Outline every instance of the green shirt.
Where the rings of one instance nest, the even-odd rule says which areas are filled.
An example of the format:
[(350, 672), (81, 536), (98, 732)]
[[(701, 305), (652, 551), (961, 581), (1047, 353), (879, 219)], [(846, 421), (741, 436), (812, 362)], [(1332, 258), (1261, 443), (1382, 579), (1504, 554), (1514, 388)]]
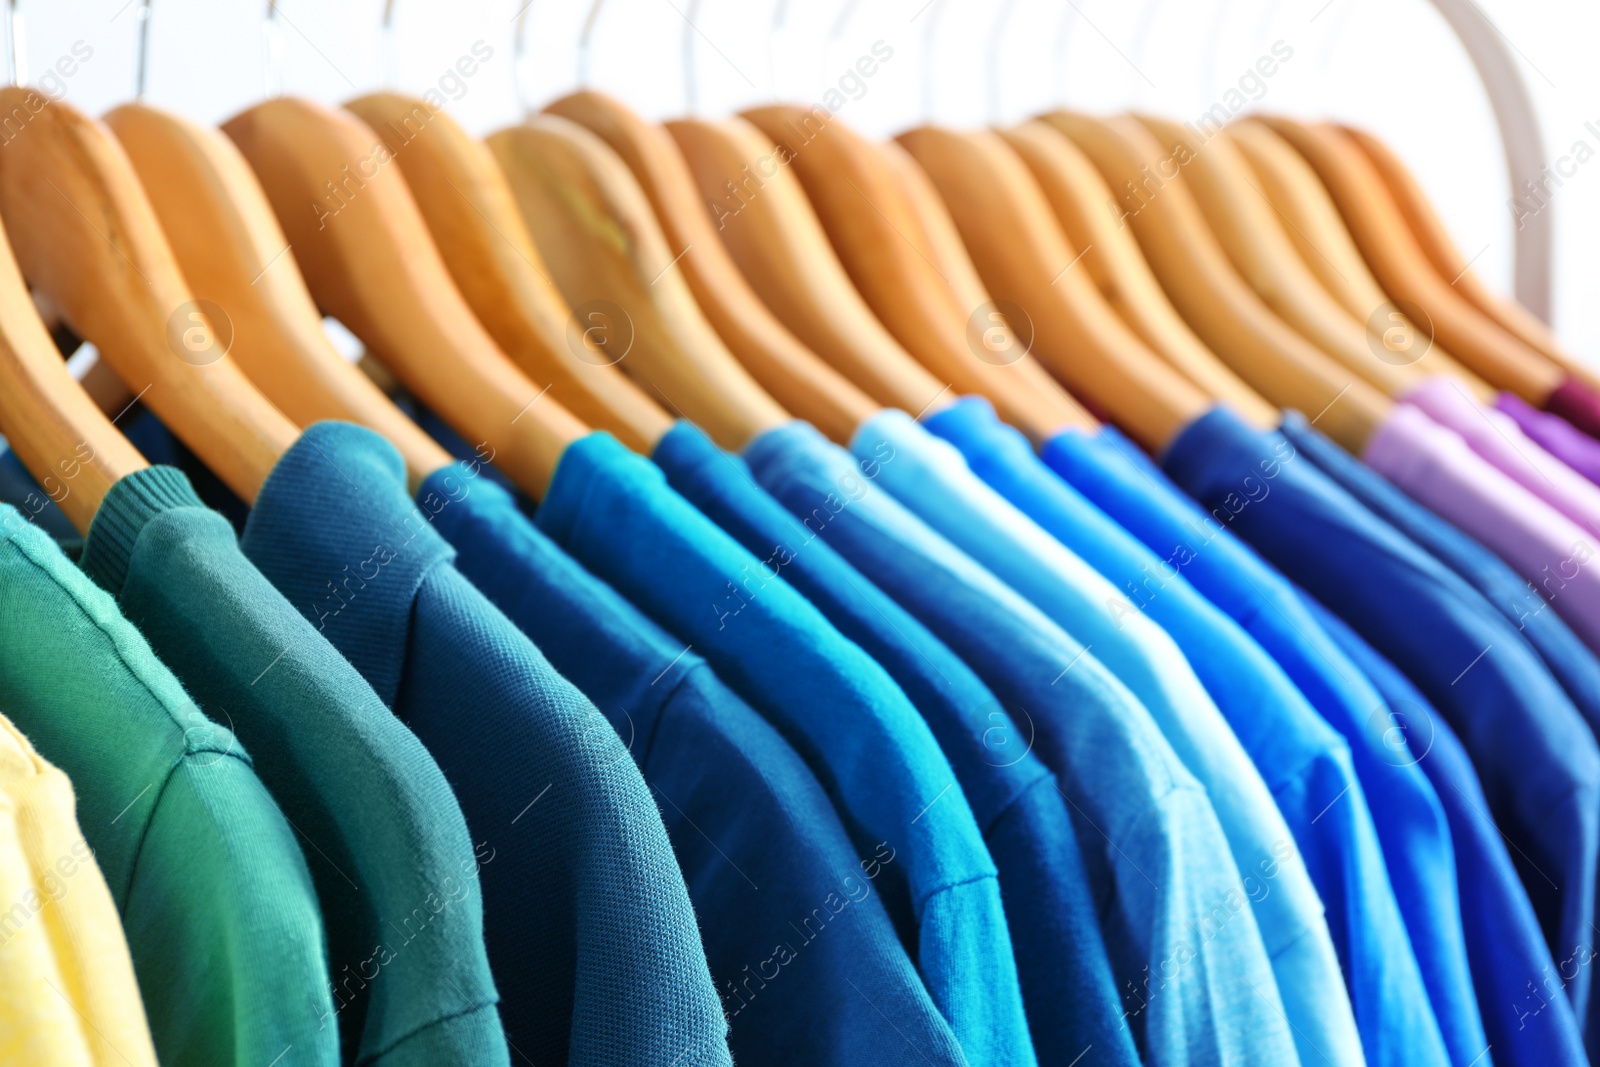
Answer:
[(124, 477), (108, 494), (91, 524), (81, 563), (86, 572), (109, 591), (212, 719), (230, 726), (251, 748), (258, 772), (300, 838), (326, 922), (332, 984), (303, 990), (275, 1010), (308, 1035), (342, 1034), (346, 1062), (387, 1067), (496, 1067), (510, 1062), (484, 943), (479, 865), (493, 859), (493, 849), (475, 850), (460, 808), (439, 766), (344, 657), (244, 557), (228, 522), (200, 502), (182, 472), (158, 465)]
[(307, 866), (293, 831), (252, 768), (251, 759), (232, 732), (205, 717), (110, 597), (86, 578), (48, 537), (9, 506), (0, 505), (0, 707), (43, 756), (68, 774), (76, 791), (80, 824), (121, 916), (157, 1050), (162, 1064), (266, 1065), (292, 1047), (284, 1062), (331, 1065), (338, 1061), (337, 1033), (316, 1028), (319, 1015), (332, 1009), (323, 927)]

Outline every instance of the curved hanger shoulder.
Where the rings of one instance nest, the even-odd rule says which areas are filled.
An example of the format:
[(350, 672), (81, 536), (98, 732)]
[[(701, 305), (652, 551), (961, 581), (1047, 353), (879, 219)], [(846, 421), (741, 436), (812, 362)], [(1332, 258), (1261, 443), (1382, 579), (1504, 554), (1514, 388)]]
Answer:
[[(1065, 426), (1081, 422), (1079, 408), (1026, 351), (1011, 362), (979, 357), (977, 347), (990, 330), (983, 301), (966, 307), (957, 302), (949, 277), (936, 265), (916, 214), (902, 191), (901, 182), (874, 145), (834, 118), (803, 142), (797, 138), (811, 112), (795, 105), (772, 105), (747, 110), (741, 115), (787, 154), (792, 169), (850, 279), (875, 316), (920, 363), (959, 392), (987, 396), (1001, 416), (1039, 442), (1048, 439)], [(1020, 343), (1013, 336), (1000, 343), (1001, 351)], [(981, 332), (970, 325), (975, 314), (985, 326)]]
[(1387, 144), (1365, 131), (1346, 125), (1342, 128), (1373, 163), (1423, 252), (1437, 273), (1470, 303), (1519, 340), (1593, 386), (1600, 387), (1600, 374), (1570, 355), (1548, 325), (1515, 300), (1495, 294), (1472, 269), (1471, 263), (1462, 255), (1420, 184), (1395, 152)]
[(640, 187), (619, 157), (582, 126), (553, 115), (540, 115), (490, 136), (488, 144), (509, 182), (521, 214), (565, 297), (576, 309), (595, 308), (599, 326), (614, 318), (631, 342), (620, 365), (670, 410), (692, 420), (720, 445), (737, 451), (753, 438), (790, 418), (728, 351), (695, 302)]
[(111, 111), (105, 119), (139, 176), (179, 264), (196, 297), (225, 308), (235, 333), (231, 354), (254, 384), (299, 427), (324, 419), (343, 419), (363, 424), (386, 436), (403, 454), (414, 482), (450, 462), (450, 456), (397, 408), (367, 376), (337, 352), (327, 338), (288, 243), (254, 175), (231, 142), (216, 131), (143, 105), (129, 104)]
[[(1233, 123), (1221, 135), (1240, 150), (1262, 190), (1286, 221), (1288, 235), (1301, 259), (1326, 290), (1351, 316), (1365, 321), (1390, 302), (1363, 259), (1328, 192), (1313, 169), (1297, 151), (1264, 124), (1248, 119)], [(1458, 361), (1436, 339), (1419, 364), (1432, 372), (1452, 375), (1482, 399), (1491, 399), (1495, 390)], [(1387, 317), (1413, 332), (1419, 329), (1399, 312), (1391, 310)]]
[[(147, 466), (144, 459), (95, 404), (69, 372), (36, 311), (9, 245), (0, 233), (0, 431), (49, 499), (55, 502), (77, 530), (86, 533), (96, 510), (113, 484), (126, 475)], [(44, 506), (38, 499), (15, 502), (30, 517)]]
[(447, 113), (409, 96), (379, 92), (350, 101), (344, 106), (374, 129), (394, 155), (438, 250), (469, 307), (501, 348), (532, 380), (550, 385), (549, 395), (593, 428), (609, 430), (635, 451), (648, 452), (671, 425), (671, 417), (616, 367), (581, 360), (565, 343), (569, 310), (525, 228), (504, 177), (484, 143), (468, 135)]
[(745, 120), (681, 120), (667, 123), (705, 200), (711, 204), (723, 242), (751, 285), (778, 318), (806, 344), (879, 403), (919, 413), (937, 401), (949, 402), (948, 386), (913, 359), (871, 311), (852, 284), (794, 174), (790, 173), (786, 151)]
[(1296, 148), (1314, 168), (1332, 196), (1368, 264), (1393, 302), (1408, 302), (1426, 314), (1434, 334), (1456, 358), (1496, 387), (1509, 390), (1531, 403), (1541, 404), (1563, 379), (1562, 369), (1514, 338), (1468, 302), (1432, 269), (1371, 162), (1345, 133), (1327, 124), (1306, 124), (1276, 116), (1260, 116), (1261, 120)]
[(1032, 322), (1034, 353), (1073, 393), (1116, 422), (1144, 446), (1157, 451), (1213, 404), (1210, 398), (1148, 350), (1105, 301), (1086, 274), (1069, 269), (1076, 257), (1025, 165), (996, 134), (985, 131), (967, 133), (927, 126), (902, 133), (898, 139), (928, 176), (949, 209), (985, 285), (997, 300), (1011, 302)]
[(875, 142), (875, 148), (883, 164), (891, 173), (917, 226), (909, 236), (929, 257), (946, 282), (959, 306), (975, 308), (990, 301), (990, 296), (960, 237), (959, 230), (933, 184), (916, 160), (895, 140)]
[(296, 427), (261, 396), (225, 354), (226, 325), (196, 306), (128, 159), (104, 127), (62, 101), (47, 103), (37, 93), (13, 87), (0, 90), (0, 106), (8, 115), (27, 114), (28, 120), (0, 151), (0, 212), (23, 274), (32, 285), (48, 293), (77, 334), (92, 342), (121, 378), (241, 499), (252, 500), (278, 457), (297, 437)]
[(773, 314), (750, 287), (717, 236), (712, 219), (674, 142), (664, 129), (645, 121), (616, 99), (593, 91), (580, 91), (547, 105), (546, 112), (576, 122), (601, 139), (624, 160), (647, 197), (671, 247), (688, 250), (678, 262), (695, 300), (727, 346), (761, 386), (798, 418), (808, 421), (833, 440), (846, 441), (880, 406), (840, 373), (803, 345)]
[(479, 442), (508, 477), (535, 498), (541, 498), (564, 448), (587, 431), (583, 424), (535, 386), (501, 353), (470, 311), (449, 276), (387, 147), (356, 116), (298, 99), (278, 97), (243, 112), (222, 126), (255, 172), (294, 251), (310, 291), (323, 310), (339, 319), (417, 397), (470, 442)]
[(1149, 132), (1132, 119), (1099, 120), (1059, 110), (1044, 119), (1069, 137), (1094, 162), (1113, 189), (1122, 189), (1118, 204), (1170, 299), (1204, 342), (1265, 398), (1281, 407), (1301, 410), (1317, 420), (1321, 429), (1353, 451), (1359, 451), (1386, 413), (1389, 402), (1363, 380), (1342, 368), (1274, 315), (1239, 276), (1205, 223), (1181, 176), (1182, 161), (1164, 154)]
[(1344, 367), (1389, 396), (1398, 396), (1419, 383), (1425, 375), (1417, 363), (1399, 365), (1376, 358), (1369, 340), (1366, 320), (1356, 320), (1328, 295), (1286, 237), (1279, 210), (1267, 199), (1237, 148), (1222, 134), (1202, 141), (1180, 123), (1158, 117), (1141, 115), (1135, 117), (1165, 150), (1176, 153), (1181, 147), (1189, 151), (1183, 179), (1208, 225), (1241, 276), (1276, 315)]
[(1119, 224), (1115, 201), (1103, 177), (1072, 142), (1047, 124), (1035, 119), (999, 133), (1028, 166), (1073, 247), (1083, 249), (1081, 264), (1116, 311), (1151, 349), (1204, 391), (1259, 426), (1275, 425), (1279, 414), (1203, 344), (1171, 304), (1127, 226)]

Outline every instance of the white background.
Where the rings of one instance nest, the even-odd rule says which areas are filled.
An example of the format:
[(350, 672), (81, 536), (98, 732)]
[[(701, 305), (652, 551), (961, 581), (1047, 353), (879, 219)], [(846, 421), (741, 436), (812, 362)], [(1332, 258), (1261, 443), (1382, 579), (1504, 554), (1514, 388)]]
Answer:
[[(857, 129), (881, 137), (928, 119), (955, 125), (1016, 121), (1057, 102), (1094, 111), (1139, 108), (1192, 120), (1208, 108), (1277, 40), (1295, 52), (1268, 84), (1259, 108), (1364, 125), (1393, 145), (1420, 178), (1476, 271), (1503, 293), (1510, 289), (1513, 228), (1503, 158), (1484, 92), (1452, 32), (1426, 0), (937, 0), (776, 0), (605, 0), (588, 55), (588, 85), (613, 93), (650, 118), (668, 118), (687, 110), (685, 37), (694, 48), (695, 112), (714, 116), (777, 96), (815, 102), (878, 40), (894, 53), (839, 116)], [(484, 134), (520, 118), (519, 90), (535, 106), (578, 86), (579, 38), (590, 0), (532, 0), (523, 62), (514, 64), (513, 17), (526, 0), (397, 0), (391, 36), (380, 33), (384, 0), (282, 0), (280, 61), (272, 69), (284, 92), (335, 103), (382, 86), (417, 94), (441, 84), (450, 114), (472, 132)], [(153, 0), (146, 102), (214, 124), (259, 100), (269, 82), (263, 0)], [(1542, 137), (1552, 163), (1581, 139), (1600, 152), (1600, 88), (1600, 5), (1569, 0), (1475, 0), (1513, 50), (1540, 112)], [(25, 72), (35, 80), (80, 41), (94, 53), (65, 83), (65, 100), (95, 115), (132, 97), (139, 0), (21, 0)], [(1554, 325), (1572, 351), (1600, 364), (1600, 158), (1580, 168), (1555, 195)], [(449, 69), (479, 40), (494, 54), (470, 79), (451, 83)]]

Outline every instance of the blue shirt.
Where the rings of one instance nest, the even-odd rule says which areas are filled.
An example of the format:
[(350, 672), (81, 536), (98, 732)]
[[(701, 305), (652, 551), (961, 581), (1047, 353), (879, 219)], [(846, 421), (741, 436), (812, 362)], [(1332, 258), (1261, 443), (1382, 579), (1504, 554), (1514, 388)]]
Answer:
[[(1279, 433), (1255, 431), (1219, 407), (1187, 427), (1172, 444), (1163, 465), (1175, 481), (1209, 509), (1211, 520), (1243, 537), (1404, 671), (1458, 732), (1478, 771), (1496, 824), (1515, 843), (1522, 880), (1558, 960), (1593, 942), (1596, 855), (1600, 847), (1600, 751), (1581, 717), (1523, 637), (1467, 583), (1328, 479)], [(1589, 976), (1585, 967), (1566, 988), (1580, 1018), (1587, 1007)]]
[[(456, 567), (480, 588), (607, 717), (625, 742), (655, 795), (697, 913), (706, 918), (701, 934), (730, 1025), (730, 1044), (737, 1062), (810, 1064), (901, 1059), (908, 1041), (933, 1063), (961, 1064), (961, 1048), (933, 1004), (873, 887), (877, 860), (858, 861), (844, 828), (815, 777), (776, 731), (716, 676), (711, 667), (555, 546), (518, 508), (510, 493), (486, 479), (465, 482), (460, 468), (449, 467), (428, 477), (417, 496), (458, 499), (434, 517), (434, 527), (457, 549)], [(871, 1001), (850, 991), (850, 985), (870, 993)]]
[(407, 493), (403, 461), (391, 446), (366, 428), (331, 422), (315, 424), (280, 458), (257, 497), (242, 541), (246, 554), (363, 675), (378, 695), (421, 738), (452, 784), (477, 846), (489, 960), (502, 995), (501, 1013), (514, 1055), (542, 1063), (732, 1064), (726, 1042), (727, 1025), (701, 948), (696, 918), (653, 798), (618, 735), (587, 699), (556, 673), (535, 647), (451, 565), (454, 552), (428, 521), (468, 491), (464, 479), (414, 504)]
[[(1044, 465), (1021, 434), (999, 422), (987, 401), (969, 397), (929, 417), (927, 428), (955, 443), (975, 473), (1118, 588), (1107, 590), (1100, 611), (1077, 611), (1073, 617), (1089, 624), (1082, 637), (1103, 651), (1143, 611), (1172, 638), (1228, 722), (1207, 732), (1233, 731), (1267, 783), (1301, 850), (1322, 903), (1344, 973), (1369, 1065), (1449, 1061), (1390, 881), (1374, 825), (1345, 740), (1321, 719), (1273, 660), (1232, 620), (1193, 589), (1175, 566), (1165, 563)], [(1039, 589), (1042, 583), (1019, 576), (1017, 588)], [(995, 550), (1017, 559), (1016, 550), (997, 543)], [(1309, 998), (1326, 996), (1321, 986), (1304, 991)], [(935, 498), (931, 506), (947, 514), (951, 510)], [(1483, 1050), (1481, 1040), (1462, 1064)], [(996, 543), (980, 530), (978, 543)]]
[[(1025, 733), (1029, 745), (1056, 774), (1074, 815), (1124, 1010), (1146, 1064), (1299, 1063), (1261, 935), (1236, 869), (1219, 859), (1232, 855), (1211, 804), (1142, 705), (1095, 657), (1020, 596), (912, 515), (875, 484), (900, 456), (888, 441), (860, 463), (803, 423), (791, 423), (756, 438), (745, 452), (753, 474), (813, 534), (821, 536), (975, 669)], [(1253, 858), (1267, 881), (1295, 851), (1286, 839), (1275, 854)]]
[(661, 471), (604, 433), (594, 433), (567, 447), (535, 519), (558, 545), (709, 661), (720, 677), (770, 720), (810, 764), (839, 809), (863, 859), (881, 859), (877, 886), (933, 997), (973, 1065), (1035, 1063), (995, 870), (968, 802), (926, 724), (882, 668), (829, 624), (767, 561), (748, 553), (667, 486)]
[(1484, 1048), (1492, 1048), (1494, 1061), (1502, 1067), (1582, 1067), (1587, 1063), (1576, 1017), (1562, 990), (1585, 957), (1569, 958), (1557, 970), (1503, 839), (1490, 818), (1476, 772), (1454, 731), (1404, 675), (1335, 616), (1307, 596), (1305, 603), (1320, 625), (1382, 694), (1382, 709), (1392, 725), (1389, 758), (1393, 765), (1421, 767), (1435, 784), (1450, 824), (1460, 878), (1460, 902), (1471, 969), (1486, 1034)]
[[(1092, 435), (1070, 431), (1056, 436), (1041, 449), (1044, 461), (1162, 559), (1164, 572), (1175, 571), (1235, 621), (1272, 656), (1325, 720), (1346, 738), (1360, 780), (1374, 810), (1383, 813), (1375, 822), (1393, 887), (1453, 1061), (1476, 1057), (1482, 1031), (1467, 965), (1449, 830), (1438, 795), (1418, 766), (1390, 761), (1384, 740), (1389, 726), (1379, 694), (1312, 618), (1291, 585), (1247, 545), (1216, 525), (1126, 438), (1109, 426)], [(1160, 592), (1165, 583), (1153, 583), (1140, 589), (1145, 598)]]
[(1410, 498), (1377, 472), (1365, 466), (1308, 424), (1300, 413), (1290, 411), (1284, 415), (1282, 432), (1302, 455), (1364, 505), (1462, 577), (1509, 620), (1536, 651), (1593, 730), (1600, 730), (1600, 662), (1535, 588), (1484, 546)]
[(781, 562), (781, 574), (840, 630), (883, 666), (928, 722), (969, 800), (997, 868), (1035, 1050), (1043, 1063), (1065, 1063), (1092, 1045), (1100, 1063), (1138, 1064), (1129, 1029), (1121, 1024), (1118, 998), (1070, 812), (1054, 776), (1028, 748), (1021, 728), (966, 663), (828, 545), (805, 528), (755, 482), (743, 460), (721, 451), (694, 425), (681, 421), (660, 440), (653, 455), (670, 485), (759, 558)]

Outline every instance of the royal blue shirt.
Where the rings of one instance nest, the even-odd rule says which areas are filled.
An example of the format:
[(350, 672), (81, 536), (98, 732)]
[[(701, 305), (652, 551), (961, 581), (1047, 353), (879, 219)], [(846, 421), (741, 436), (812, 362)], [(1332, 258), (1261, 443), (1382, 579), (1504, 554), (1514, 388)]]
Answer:
[(961, 1049), (929, 996), (873, 887), (881, 859), (860, 860), (817, 779), (776, 731), (717, 677), (712, 668), (558, 548), (519, 510), (511, 494), (487, 479), (469, 479), (461, 467), (447, 467), (426, 479), (417, 496), (454, 500), (434, 517), (434, 526), (456, 550), (456, 568), (483, 591), (600, 710), (623, 739), (655, 795), (702, 926), (707, 957), (730, 1023), (730, 1045), (737, 1062), (784, 1064), (898, 1061), (912, 1044), (930, 1064), (963, 1064)]
[[(1413, 764), (1388, 760), (1388, 724), (1379, 694), (1308, 613), (1294, 588), (1252, 549), (1213, 522), (1126, 438), (1110, 426), (1094, 434), (1066, 431), (1044, 444), (1042, 460), (1159, 556), (1162, 573), (1175, 571), (1234, 620), (1271, 655), (1327, 722), (1347, 739), (1358, 776), (1374, 810), (1383, 814), (1374, 821), (1395, 892), (1453, 1062), (1476, 1057), (1482, 1031), (1467, 963), (1450, 836), (1443, 808), (1426, 775)], [(1140, 588), (1144, 598), (1159, 594), (1165, 582), (1152, 582)]]
[(366, 428), (331, 422), (315, 424), (280, 458), (257, 497), (241, 543), (248, 557), (361, 673), (376, 693), (422, 740), (453, 786), (477, 848), (489, 961), (501, 993), (501, 1012), (512, 1054), (541, 1063), (731, 1064), (725, 1018), (709, 974), (692, 905), (652, 796), (619, 736), (586, 698), (556, 672), (534, 646), (451, 565), (454, 552), (429, 521), (459, 501), (465, 481), (414, 503), (407, 492), (404, 464), (393, 448)]
[(1479, 542), (1416, 502), (1371, 468), (1364, 465), (1312, 427), (1300, 413), (1290, 411), (1284, 415), (1282, 431), (1302, 455), (1363, 504), (1461, 576), (1510, 621), (1537, 652), (1593, 730), (1600, 731), (1600, 662), (1535, 588)]
[[(1455, 728), (1479, 773), (1496, 824), (1515, 843), (1520, 874), (1557, 959), (1593, 942), (1596, 855), (1600, 847), (1600, 751), (1582, 718), (1523, 637), (1470, 585), (1306, 462), (1282, 433), (1255, 431), (1220, 407), (1188, 426), (1170, 446), (1162, 464), (1175, 481), (1207, 508), (1214, 522), (1237, 533), (1404, 671)], [(1586, 967), (1566, 988), (1580, 1019), (1587, 1008), (1589, 977)]]
[(1500, 1067), (1582, 1067), (1586, 1062), (1577, 1019), (1562, 989), (1585, 957), (1569, 958), (1561, 971), (1553, 961), (1505, 843), (1489, 816), (1477, 775), (1454, 731), (1409, 680), (1337, 617), (1307, 596), (1305, 603), (1322, 628), (1381, 693), (1383, 713), (1390, 723), (1389, 761), (1396, 766), (1417, 766), (1433, 780), (1450, 822), (1460, 878), (1461, 911), (1472, 972), (1486, 1036), (1484, 1044)]
[(536, 516), (537, 523), (558, 545), (710, 662), (720, 677), (769, 719), (810, 764), (842, 815), (863, 859), (884, 856), (876, 886), (934, 998), (972, 1065), (1035, 1063), (995, 869), (964, 793), (924, 720), (880, 666), (840, 633), (782, 578), (773, 562), (747, 552), (667, 486), (660, 470), (604, 433), (594, 433), (568, 446)]
[[(1322, 901), (1344, 973), (1369, 1065), (1449, 1061), (1397, 903), (1374, 825), (1345, 740), (1324, 722), (1273, 660), (1237, 624), (1192, 588), (1175, 565), (1166, 564), (1043, 464), (1022, 434), (1000, 423), (988, 401), (967, 397), (928, 418), (927, 428), (955, 444), (975, 473), (1117, 587), (1102, 608), (1103, 619), (1119, 630), (1141, 611), (1163, 628), (1184, 655), (1266, 781), (1297, 842)], [(1324, 989), (1307, 989), (1306, 996), (1325, 997)]]
[(840, 630), (883, 666), (928, 722), (971, 804), (997, 868), (1035, 1050), (1043, 1063), (1065, 1063), (1091, 1045), (1102, 1063), (1138, 1064), (1129, 1029), (1121, 1023), (1118, 998), (1070, 813), (1054, 776), (1028, 747), (1022, 729), (966, 663), (756, 484), (743, 460), (720, 450), (694, 425), (681, 421), (660, 440), (653, 455), (672, 487), (759, 558), (766, 559)]
[[(803, 423), (791, 423), (756, 438), (744, 453), (757, 480), (795, 515), (807, 531), (824, 539), (966, 661), (995, 694), (1059, 781), (1073, 812), (1128, 1023), (1146, 1063), (1293, 1063), (1299, 1060), (1259, 928), (1212, 805), (1142, 705), (1096, 658), (1024, 599), (898, 504), (875, 483), (901, 458), (889, 442), (859, 462)], [(1293, 843), (1283, 839), (1279, 853), (1249, 859), (1269, 884), (1281, 863), (1294, 857)], [(1333, 1063), (1359, 1062), (1359, 1046), (1350, 1027), (1355, 1059), (1331, 1055)]]

